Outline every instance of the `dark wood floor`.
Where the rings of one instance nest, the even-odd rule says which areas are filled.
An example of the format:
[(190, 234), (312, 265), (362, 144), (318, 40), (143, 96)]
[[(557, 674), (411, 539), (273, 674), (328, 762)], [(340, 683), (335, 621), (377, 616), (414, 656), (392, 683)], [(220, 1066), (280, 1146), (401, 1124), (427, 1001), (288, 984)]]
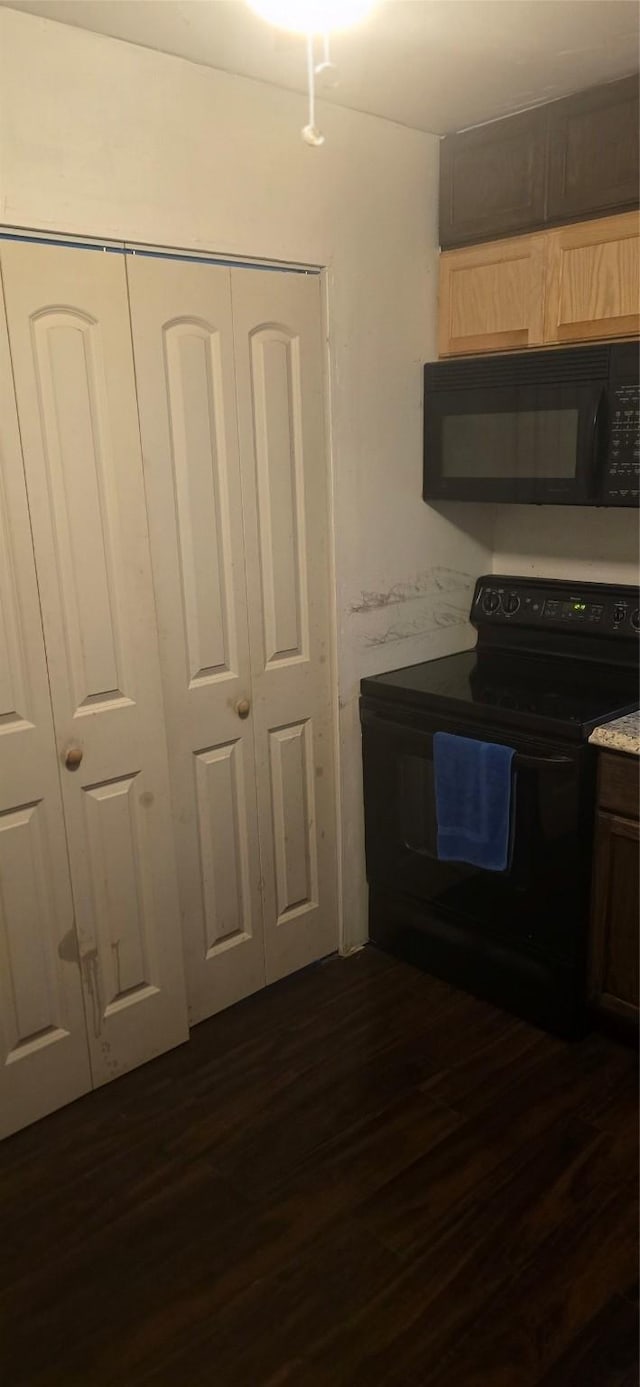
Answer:
[(554, 1039), (405, 966), (369, 951), (308, 970), (195, 1029), (191, 1043), (54, 1115), (0, 1145), (2, 1322), (0, 1381), (4, 1387), (138, 1387), (283, 1387), (637, 1387), (636, 1084), (633, 1053), (597, 1033), (574, 1046)]

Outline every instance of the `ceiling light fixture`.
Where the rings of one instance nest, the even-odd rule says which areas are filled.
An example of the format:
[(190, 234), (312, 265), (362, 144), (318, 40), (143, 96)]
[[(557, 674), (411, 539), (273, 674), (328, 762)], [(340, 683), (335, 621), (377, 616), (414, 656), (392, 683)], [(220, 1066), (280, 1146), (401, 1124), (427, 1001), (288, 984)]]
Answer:
[(255, 13), (274, 25), (298, 34), (319, 35), (347, 28), (363, 19), (373, 9), (373, 0), (248, 0), (249, 6)]
[[(325, 76), (332, 73), (335, 81), (337, 71), (330, 54), (330, 33), (345, 29), (367, 17), (374, 7), (375, 0), (247, 0), (250, 9), (262, 18), (276, 26), (306, 37), (307, 49), (307, 71), (309, 106), (309, 119), (302, 131), (303, 140), (314, 147), (324, 144), (324, 136), (315, 124), (315, 79), (318, 74)], [(320, 62), (316, 62), (315, 45), (318, 38), (323, 40), (323, 56)]]

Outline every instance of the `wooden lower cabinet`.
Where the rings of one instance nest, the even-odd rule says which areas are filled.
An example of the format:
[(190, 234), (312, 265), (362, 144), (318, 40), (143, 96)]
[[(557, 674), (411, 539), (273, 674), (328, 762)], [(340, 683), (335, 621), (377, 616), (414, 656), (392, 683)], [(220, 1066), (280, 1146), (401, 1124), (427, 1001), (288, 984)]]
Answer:
[(599, 762), (591, 931), (590, 970), (590, 996), (592, 1005), (598, 1010), (636, 1025), (639, 1015), (638, 959), (640, 872), (639, 856), (640, 826), (638, 819), (638, 758), (617, 753), (601, 752)]

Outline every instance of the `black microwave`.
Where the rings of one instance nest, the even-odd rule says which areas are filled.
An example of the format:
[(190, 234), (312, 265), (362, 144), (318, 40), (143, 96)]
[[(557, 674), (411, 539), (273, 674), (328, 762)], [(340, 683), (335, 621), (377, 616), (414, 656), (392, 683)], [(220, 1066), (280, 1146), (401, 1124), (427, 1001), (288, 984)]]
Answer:
[(638, 506), (640, 480), (639, 387), (639, 343), (625, 342), (446, 360), (424, 366), (424, 499), (608, 506)]

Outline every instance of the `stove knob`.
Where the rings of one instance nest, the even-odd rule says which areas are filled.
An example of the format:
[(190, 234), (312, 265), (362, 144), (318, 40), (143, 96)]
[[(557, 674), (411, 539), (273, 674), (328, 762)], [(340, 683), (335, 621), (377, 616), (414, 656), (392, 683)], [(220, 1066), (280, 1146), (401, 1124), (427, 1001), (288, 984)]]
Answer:
[(506, 613), (510, 615), (514, 614), (519, 610), (520, 604), (520, 597), (515, 593), (508, 593), (503, 600), (503, 608)]
[(640, 609), (636, 609), (632, 614), (631, 618), (631, 622), (636, 631), (638, 631), (640, 626)]
[(493, 613), (498, 609), (500, 602), (499, 594), (495, 591), (490, 589), (484, 591), (482, 602), (483, 610), (487, 613)]

